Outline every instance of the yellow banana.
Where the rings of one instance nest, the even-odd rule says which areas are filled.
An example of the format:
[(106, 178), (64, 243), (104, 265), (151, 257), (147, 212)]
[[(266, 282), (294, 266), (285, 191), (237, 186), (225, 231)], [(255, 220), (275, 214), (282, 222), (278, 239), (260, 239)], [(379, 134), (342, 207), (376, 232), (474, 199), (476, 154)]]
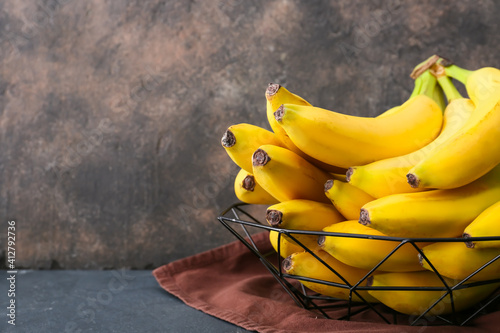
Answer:
[[(445, 66), (445, 74), (459, 81), (465, 85), (468, 95), (477, 107), (488, 110), (497, 103), (500, 98), (500, 69), (489, 67), (484, 67), (473, 71), (467, 70), (452, 64), (453, 65)], [(478, 115), (479, 118), (482, 118), (482, 115)]]
[[(307, 252), (297, 252), (287, 257), (282, 263), (282, 268), (287, 274), (294, 275), (298, 277), (305, 277), (347, 286), (344, 287), (329, 285), (318, 282), (305, 281), (301, 280), (301, 283), (308, 288), (320, 294), (346, 300), (350, 299), (350, 295), (349, 285), (352, 287), (364, 278), (368, 271), (347, 265), (337, 260), (327, 253), (321, 250), (313, 252), (331, 268), (337, 272), (343, 278), (341, 278), (311, 254)], [(378, 302), (372, 297), (366, 291), (358, 290), (357, 292), (362, 298), (368, 302)], [(354, 291), (352, 294), (352, 300), (358, 302), (362, 301)], [(367, 281), (364, 281), (359, 284), (364, 287)]]
[[(308, 235), (295, 233), (291, 233), (291, 236), (298, 240), (301, 244), (298, 243), (288, 236), (284, 234), (274, 230), (270, 230), (269, 235), (270, 242), (275, 251), (280, 254), (281, 257), (285, 258), (289, 256), (294, 253), (306, 251), (305, 247), (306, 248), (312, 251), (316, 251), (319, 250), (319, 246), (317, 242), (318, 236), (314, 235)], [(280, 246), (278, 248), (278, 238)]]
[[(422, 314), (437, 301), (447, 292), (443, 283), (434, 272), (424, 271), (419, 272), (409, 272), (387, 273), (376, 274), (370, 279), (368, 284), (375, 289), (367, 291), (371, 295), (387, 306), (397, 311), (405, 314), (418, 316)], [(452, 303), (456, 312), (464, 310), (480, 302), (493, 293), (500, 284), (489, 284), (453, 290), (453, 303), (449, 294), (444, 297), (433, 307), (425, 314), (434, 316), (448, 314), (453, 312)], [(383, 290), (387, 287), (396, 287), (417, 288), (413, 290)], [(449, 287), (454, 287), (456, 282), (445, 277), (444, 280)], [(441, 287), (445, 290), (433, 290), (417, 289), (424, 287)], [(382, 289), (376, 290), (377, 286)]]
[(266, 220), (271, 226), (286, 229), (316, 231), (320, 231), (325, 227), (334, 223), (344, 221), (345, 219), (332, 204), (323, 203), (309, 200), (297, 199), (278, 203), (268, 207), (266, 213)]
[(434, 149), (421, 161), (412, 168), (407, 175), (408, 182), (413, 187), (446, 189), (459, 187), (467, 184), (484, 175), (493, 168), (500, 163), (500, 140), (498, 140), (500, 133), (500, 70), (492, 68), (485, 68), (472, 72), (464, 70), (453, 65), (445, 69), (447, 75), (459, 78), (465, 83), (468, 94), (475, 105), (475, 110), (467, 123), (449, 139)]
[[(318, 242), (321, 248), (340, 261), (346, 264), (363, 269), (371, 270), (378, 264), (396, 248), (400, 242), (395, 241), (365, 238), (360, 238), (344, 236), (319, 236)], [(423, 270), (418, 259), (418, 252), (410, 243), (406, 243), (399, 248), (380, 265), (376, 270), (392, 272), (413, 271)], [(337, 223), (323, 229), (326, 232), (361, 235), (380, 236), (387, 236), (378, 231), (360, 224), (355, 220)], [(428, 245), (426, 244), (417, 244), (417, 246)]]
[(378, 118), (385, 117), (392, 114), (397, 113), (401, 106), (400, 105), (391, 108), (387, 110), (381, 114), (377, 116)]
[(433, 141), (420, 149), (405, 155), (395, 157), (381, 160), (365, 165), (352, 167), (347, 170), (347, 181), (351, 184), (361, 189), (372, 196), (378, 198), (397, 193), (406, 193), (422, 191), (422, 188), (413, 188), (407, 183), (406, 175), (414, 165), (425, 158), (430, 152), (430, 151), (444, 142), (453, 135), (464, 125), (471, 115), (475, 107), (473, 102), (470, 99), (462, 98), (460, 94), (449, 78), (445, 76), (440, 76), (437, 80), (444, 89), (449, 102), (444, 112), (443, 125), (443, 129), (437, 138)]
[(428, 71), (415, 80), (424, 80), (421, 94), (411, 98), (401, 106), (397, 112), (383, 117), (357, 117), (310, 106), (286, 104), (279, 107), (275, 114), (276, 119), (286, 132), (294, 144), (308, 155), (326, 163), (346, 168), (356, 165), (362, 165), (382, 159), (409, 153), (422, 147), (435, 139), (441, 129), (443, 116), (440, 107), (432, 98), (434, 89), (436, 85), (436, 78)]
[(250, 173), (252, 173), (252, 156), (255, 150), (263, 144), (271, 144), (280, 146), (281, 142), (275, 134), (261, 127), (246, 123), (240, 123), (229, 127), (224, 134), (221, 140), (221, 144), (225, 149), (231, 159), (241, 168)]
[[(464, 238), (477, 237), (496, 237), (500, 239), (500, 200), (484, 211), (470, 224), (466, 227), (462, 235)], [(483, 241), (467, 241), (466, 245), (471, 248), (483, 249), (490, 248), (500, 249), (500, 240), (487, 240)]]
[[(431, 190), (423, 192), (397, 194), (391, 195), (374, 200), (364, 205), (360, 214), (360, 222), (390, 236), (407, 237), (460, 237), (467, 226), (483, 211), (494, 203), (500, 200), (500, 165), (478, 180), (459, 188), (442, 190)], [(463, 164), (461, 168), (467, 168)]]
[(286, 133), (276, 121), (274, 113), (278, 107), (282, 104), (295, 104), (300, 105), (311, 106), (311, 104), (301, 97), (297, 95), (292, 93), (285, 88), (278, 84), (271, 83), (268, 86), (265, 94), (267, 102), (267, 108), (266, 112), (269, 123), (273, 131), (280, 139), (285, 146), (291, 150), (295, 152), (296, 149), (298, 149), (291, 141)]
[(356, 187), (348, 183), (338, 180), (329, 179), (325, 184), (324, 188), (326, 197), (329, 198), (338, 211), (348, 220), (355, 220), (359, 218), (361, 208), (367, 203), (376, 199)]
[(284, 129), (275, 120), (274, 113), (281, 104), (293, 104), (298, 105), (311, 106), (311, 104), (301, 97), (292, 93), (288, 90), (280, 85), (270, 83), (266, 91), (267, 107), (267, 117), (270, 125), (273, 131), (282, 142), (282, 146), (286, 147), (314, 165), (326, 171), (338, 173), (345, 173), (346, 170), (342, 168), (322, 162), (308, 155), (298, 148), (290, 139)]
[(327, 203), (331, 202), (325, 195), (323, 189), (323, 183), (332, 176), (330, 174), (316, 167), (298, 155), (288, 149), (272, 145), (263, 145), (253, 153), (253, 174), (260, 185), (269, 193), (281, 202), (296, 199), (304, 199)]
[(243, 169), (241, 169), (235, 178), (234, 186), (234, 190), (237, 198), (241, 201), (250, 204), (258, 204), (271, 205), (279, 202), (273, 197), (266, 191), (255, 181), (255, 177), (250, 173)]
[[(423, 267), (431, 271), (430, 261), (439, 274), (453, 279), (462, 280), (466, 278), (491, 260), (500, 257), (500, 251), (497, 249), (472, 249), (467, 247), (461, 242), (437, 242), (422, 248), (422, 252), (428, 261), (419, 254), (420, 259)], [(500, 260), (495, 260), (469, 279), (472, 281), (482, 281), (496, 279), (500, 278)]]

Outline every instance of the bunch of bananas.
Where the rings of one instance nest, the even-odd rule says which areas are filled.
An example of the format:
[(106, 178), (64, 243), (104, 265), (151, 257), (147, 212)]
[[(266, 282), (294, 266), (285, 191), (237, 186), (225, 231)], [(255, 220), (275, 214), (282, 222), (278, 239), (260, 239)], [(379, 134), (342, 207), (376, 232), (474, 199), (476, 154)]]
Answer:
[[(305, 286), (321, 294), (343, 299), (370, 302), (380, 302), (402, 313), (413, 315), (425, 313), (433, 315), (459, 311), (479, 302), (494, 292), (500, 284), (500, 192), (500, 70), (489, 66), (472, 71), (464, 69), (435, 54), (414, 68), (411, 76), (414, 80), (414, 89), (407, 101), (374, 117), (357, 117), (314, 106), (301, 97), (276, 84), (270, 84), (266, 90), (267, 118), (272, 131), (246, 123), (230, 126), (220, 141), (230, 157), (241, 169), (234, 182), (235, 195), (245, 203), (267, 205), (266, 221), (274, 228), (269, 234), (271, 243), (283, 258), (282, 267), (286, 273), (302, 278)], [(465, 281), (480, 282), (471, 287), (456, 290), (450, 295), (449, 288)], [(467, 97), (461, 95), (451, 79), (465, 85)], [(351, 286), (373, 286), (356, 290)], [(432, 287), (421, 291), (414, 287)], [(388, 287), (402, 287), (390, 291)]]

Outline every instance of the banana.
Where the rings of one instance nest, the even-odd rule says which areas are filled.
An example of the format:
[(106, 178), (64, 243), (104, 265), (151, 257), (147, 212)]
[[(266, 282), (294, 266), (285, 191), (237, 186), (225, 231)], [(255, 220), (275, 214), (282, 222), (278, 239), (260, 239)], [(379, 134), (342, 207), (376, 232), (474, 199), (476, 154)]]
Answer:
[(462, 69), (453, 65), (445, 68), (446, 74), (461, 80), (465, 83), (468, 94), (475, 105), (475, 110), (467, 123), (449, 139), (431, 152), (421, 161), (414, 166), (407, 174), (408, 183), (413, 187), (446, 189), (460, 187), (473, 181), (484, 175), (500, 163), (500, 140), (498, 140), (500, 133), (500, 70), (492, 68), (484, 68), (473, 72)]
[(430, 152), (457, 132), (466, 122), (470, 117), (475, 107), (474, 103), (470, 99), (462, 97), (449, 78), (445, 76), (439, 76), (438, 81), (443, 88), (449, 102), (444, 112), (443, 123), (443, 129), (437, 138), (433, 141), (420, 149), (405, 155), (395, 157), (381, 160), (362, 166), (355, 166), (348, 169), (346, 178), (349, 183), (361, 189), (375, 198), (383, 197), (391, 194), (415, 192), (425, 190), (422, 188), (413, 188), (407, 183), (406, 175), (414, 165), (425, 158)]
[(250, 173), (243, 169), (240, 170), (235, 178), (234, 185), (234, 190), (237, 198), (241, 201), (250, 204), (257, 204), (270, 205), (278, 203), (278, 200), (273, 197), (267, 192), (255, 181), (255, 177)]
[[(342, 236), (319, 236), (318, 243), (322, 249), (340, 261), (348, 265), (368, 270), (372, 269), (388, 256), (398, 245), (401, 241), (396, 241), (354, 237), (347, 235)], [(418, 259), (418, 252), (409, 242), (400, 247), (379, 266), (376, 270), (392, 272), (414, 271), (423, 270)], [(357, 220), (354, 220), (337, 223), (323, 229), (324, 232), (328, 232), (346, 234), (379, 236), (386, 237), (386, 235), (374, 229), (359, 224)], [(415, 244), (420, 247), (429, 244)]]
[(307, 106), (311, 106), (311, 104), (301, 97), (297, 95), (292, 93), (284, 87), (278, 84), (270, 83), (267, 88), (265, 94), (267, 102), (266, 105), (266, 112), (268, 121), (273, 131), (280, 139), (285, 146), (291, 150), (295, 152), (298, 148), (293, 144), (284, 130), (275, 120), (274, 113), (278, 107), (282, 104), (294, 104)]
[[(294, 253), (306, 251), (306, 248), (311, 251), (315, 251), (319, 250), (319, 246), (317, 242), (318, 236), (314, 235), (310, 235), (295, 233), (291, 233), (289, 234), (302, 244), (298, 243), (290, 237), (284, 234), (274, 230), (270, 230), (269, 235), (270, 242), (275, 251), (280, 254), (281, 257), (285, 258), (289, 256)], [(280, 244), (278, 248), (278, 246), (278, 239)]]
[[(467, 226), (483, 211), (491, 205), (500, 200), (500, 165), (478, 180), (459, 188), (442, 190), (431, 190), (423, 192), (396, 194), (391, 195), (374, 200), (364, 205), (361, 210), (359, 222), (390, 236), (405, 237), (460, 237)], [(460, 168), (468, 168), (464, 165)]]
[(387, 110), (383, 113), (377, 116), (379, 118), (385, 117), (392, 114), (397, 113), (401, 106), (396, 106)]
[[(426, 260), (423, 256), (419, 254), (420, 259), (423, 267), (428, 270), (433, 270), (429, 263), (442, 275), (452, 279), (462, 280), (466, 278), (491, 260), (500, 258), (500, 251), (497, 249), (472, 249), (467, 247), (461, 242), (437, 242), (421, 248)], [(484, 281), (500, 278), (500, 260), (495, 260), (470, 278), (471, 281)]]
[(271, 144), (280, 146), (281, 142), (275, 134), (265, 129), (258, 126), (246, 123), (240, 123), (229, 127), (224, 134), (221, 140), (221, 144), (225, 149), (231, 159), (241, 168), (250, 173), (252, 173), (252, 155), (257, 148), (264, 144)]
[(324, 187), (326, 197), (329, 198), (337, 210), (348, 220), (354, 220), (359, 218), (361, 208), (367, 203), (375, 199), (375, 198), (356, 187), (348, 183), (338, 180), (329, 179), (325, 184)]
[(296, 199), (304, 199), (327, 203), (331, 202), (325, 195), (323, 189), (323, 183), (332, 176), (330, 174), (316, 167), (298, 155), (288, 149), (272, 145), (263, 145), (253, 153), (253, 174), (260, 185), (270, 194), (281, 202)]
[[(465, 229), (462, 236), (467, 239), (473, 237), (500, 237), (500, 225), (499, 221), (500, 217), (500, 200), (484, 211), (471, 223)], [(467, 241), (466, 243), (467, 247), (480, 249), (493, 248), (500, 250), (500, 240), (487, 240), (483, 241)]]
[(269, 123), (273, 131), (282, 142), (282, 146), (286, 147), (308, 161), (309, 162), (318, 167), (329, 172), (341, 173), (345, 173), (346, 170), (342, 168), (322, 162), (306, 154), (295, 145), (290, 139), (284, 129), (275, 120), (274, 113), (281, 104), (291, 104), (307, 106), (312, 106), (309, 102), (297, 95), (290, 92), (290, 91), (278, 84), (269, 83), (265, 94), (267, 102), (266, 112)]
[[(500, 69), (489, 67), (485, 67), (472, 71), (459, 67), (453, 64), (448, 66), (444, 65), (446, 75), (450, 76), (465, 85), (468, 95), (477, 107), (488, 110), (497, 103), (500, 98)], [(438, 62), (443, 62), (441, 58)], [(479, 114), (479, 118), (483, 117)]]
[[(301, 283), (308, 288), (320, 294), (345, 300), (349, 300), (351, 295), (349, 288), (361, 281), (366, 275), (368, 271), (347, 265), (337, 260), (327, 253), (321, 250), (312, 252), (331, 268), (329, 268), (310, 253), (306, 252), (297, 252), (287, 257), (282, 263), (283, 270), (288, 274), (296, 276), (299, 280), (302, 277), (320, 280), (321, 282), (315, 282), (301, 280)], [(352, 300), (356, 302), (362, 302), (361, 296), (366, 302), (378, 302), (364, 290), (358, 290), (352, 293)], [(335, 283), (338, 286), (321, 283), (322, 282)], [(362, 281), (359, 285), (366, 286), (366, 281)], [(342, 278), (332, 271), (331, 269), (338, 273)]]
[[(386, 273), (377, 274), (370, 278), (368, 285), (374, 289), (367, 292), (371, 295), (387, 306), (397, 311), (405, 314), (418, 316), (422, 314), (437, 301), (447, 292), (444, 284), (434, 272), (424, 271), (418, 272), (408, 272)], [(425, 314), (433, 316), (448, 314), (453, 312), (453, 307), (456, 312), (464, 310), (480, 302), (492, 294), (499, 285), (500, 284), (489, 284), (452, 290), (453, 302), (449, 294), (444, 297)], [(454, 287), (456, 282), (445, 277), (444, 280), (449, 287)], [(425, 290), (424, 287), (442, 287), (444, 290)], [(409, 290), (384, 290), (393, 287), (409, 288)]]
[(295, 199), (278, 203), (268, 207), (266, 213), (266, 220), (268, 224), (274, 227), (278, 227), (284, 229), (316, 231), (320, 231), (325, 227), (334, 223), (344, 221), (345, 219), (332, 204), (328, 204), (309, 200)]
[(397, 111), (384, 117), (359, 117), (347, 115), (316, 107), (299, 105), (283, 104), (274, 114), (277, 121), (283, 128), (296, 146), (308, 155), (326, 163), (346, 168), (356, 165), (362, 165), (382, 159), (409, 153), (422, 147), (436, 138), (441, 129), (443, 118), (442, 112), (438, 104), (432, 98), (434, 89), (436, 85), (436, 78), (428, 70), (415, 80), (424, 80), (421, 93), (405, 102)]

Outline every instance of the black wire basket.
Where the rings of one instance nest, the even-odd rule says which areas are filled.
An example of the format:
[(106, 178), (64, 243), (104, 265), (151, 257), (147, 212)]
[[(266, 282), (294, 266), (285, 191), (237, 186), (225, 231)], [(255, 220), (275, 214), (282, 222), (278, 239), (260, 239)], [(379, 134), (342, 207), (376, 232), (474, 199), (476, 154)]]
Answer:
[[(464, 326), (470, 323), (472, 319), (484, 314), (499, 310), (500, 293), (498, 290), (485, 299), (466, 310), (460, 311), (455, 311), (454, 296), (459, 290), (481, 285), (499, 283), (500, 278), (486, 281), (473, 281), (469, 279), (500, 258), (500, 254), (484, 264), (469, 276), (453, 285), (449, 284), (426, 257), (417, 244), (423, 242), (446, 242), (487, 241), (500, 240), (500, 237), (478, 237), (465, 239), (459, 238), (403, 238), (383, 236), (362, 235), (286, 229), (278, 228), (261, 222), (250, 214), (247, 208), (252, 206), (245, 203), (235, 203), (223, 211), (217, 219), (258, 258), (298, 306), (313, 311), (328, 319), (345, 320), (352, 320), (357, 315), (369, 311), (373, 313), (383, 322), (390, 324), (407, 323), (411, 326), (451, 325)], [(324, 236), (366, 238), (390, 241), (396, 243), (394, 249), (355, 284), (350, 283), (306, 246), (296, 236), (302, 234)], [(387, 286), (383, 287), (362, 285), (378, 267), (405, 244), (411, 244), (428, 264), (443, 283), (443, 287)], [(414, 316), (404, 315), (380, 303), (371, 303), (365, 300), (358, 292), (367, 290), (413, 290), (424, 291), (439, 290), (444, 291), (443, 295), (420, 314)], [(280, 240), (282, 236), (287, 236), (339, 277), (345, 283), (338, 283), (284, 273), (282, 267), (283, 259), (281, 255)], [(349, 290), (349, 300), (343, 300), (319, 294), (311, 291), (300, 282), (305, 281), (343, 288)], [(254, 239), (257, 231), (278, 231), (278, 250), (270, 252), (267, 247), (265, 252), (258, 248)], [(441, 300), (449, 295), (452, 312), (446, 315), (430, 315), (429, 313)], [(332, 318), (332, 311), (340, 308), (345, 310), (342, 314)], [(353, 295), (357, 296), (362, 302), (352, 300)]]

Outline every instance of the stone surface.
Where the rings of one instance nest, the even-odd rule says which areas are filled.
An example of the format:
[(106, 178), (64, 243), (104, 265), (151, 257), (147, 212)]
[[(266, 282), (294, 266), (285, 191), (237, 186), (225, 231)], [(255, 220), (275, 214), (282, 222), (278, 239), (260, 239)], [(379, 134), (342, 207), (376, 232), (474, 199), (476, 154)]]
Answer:
[[(57, 332), (72, 333), (95, 332), (123, 333), (132, 332), (189, 332), (224, 333), (249, 333), (249, 331), (190, 307), (174, 296), (162, 289), (149, 270), (109, 270), (103, 271), (83, 270), (60, 270), (44, 271), (22, 270), (16, 274), (16, 298), (0, 297), (0, 304), (4, 310), (8, 308), (10, 299), (15, 299), (15, 326), (7, 323), (6, 310), (0, 323), (0, 330), (4, 333), (33, 332)], [(9, 281), (0, 279), (1, 290), (9, 290)]]
[(0, 214), (4, 228), (0, 230), (0, 247), (5, 259), (7, 218), (16, 220), (16, 264), (26, 268), (152, 268), (233, 240), (233, 236), (217, 222), (216, 215), (236, 199), (231, 189), (237, 170), (220, 145), (220, 137), (230, 124), (246, 122), (266, 127), (264, 91), (269, 82), (278, 82), (316, 105), (353, 115), (374, 116), (405, 100), (412, 89), (411, 68), (434, 53), (438, 53), (467, 68), (474, 69), (484, 66), (500, 67), (499, 6), (493, 1), (372, 1), (368, 2), (340, 1), (257, 0), (179, 1), (90, 1), (56, 0), (29, 2), (9, 0), (0, 3), (0, 120)]

